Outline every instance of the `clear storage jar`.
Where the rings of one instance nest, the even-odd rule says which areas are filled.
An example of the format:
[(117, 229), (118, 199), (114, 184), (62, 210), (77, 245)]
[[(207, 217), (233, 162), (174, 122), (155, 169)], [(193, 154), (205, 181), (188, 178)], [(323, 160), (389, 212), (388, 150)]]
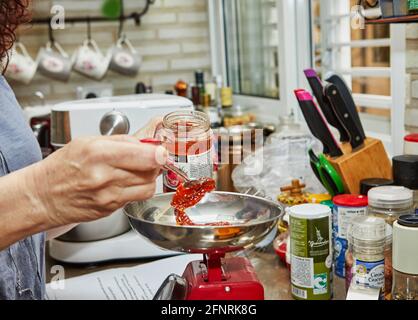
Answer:
[(386, 223), (386, 239), (385, 262), (385, 299), (390, 299), (392, 287), (392, 245), (393, 225), (401, 216), (411, 214), (413, 211), (413, 192), (408, 188), (397, 186), (385, 186), (371, 189), (368, 194), (369, 204), (368, 211), (368, 215), (384, 219)]

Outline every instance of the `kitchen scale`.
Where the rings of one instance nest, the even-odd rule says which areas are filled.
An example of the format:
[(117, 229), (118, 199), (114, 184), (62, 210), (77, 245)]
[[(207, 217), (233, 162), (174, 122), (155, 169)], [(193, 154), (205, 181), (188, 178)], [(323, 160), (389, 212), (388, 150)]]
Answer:
[[(132, 203), (126, 206), (124, 210), (130, 221), (132, 228), (153, 244), (170, 252), (200, 254), (204, 255), (202, 260), (191, 262), (186, 268), (182, 276), (174, 275), (168, 277), (156, 294), (154, 300), (264, 300), (264, 289), (257, 276), (253, 267), (247, 258), (239, 257), (230, 257), (228, 253), (247, 249), (262, 241), (276, 227), (277, 223), (284, 211), (280, 205), (274, 202), (254, 196), (222, 192), (213, 192), (206, 195), (204, 199), (196, 206), (187, 210), (188, 215), (197, 226), (177, 226), (175, 219), (174, 211), (170, 204), (174, 194), (167, 194), (159, 195), (148, 201)], [(219, 222), (229, 222), (227, 226), (201, 226)]]

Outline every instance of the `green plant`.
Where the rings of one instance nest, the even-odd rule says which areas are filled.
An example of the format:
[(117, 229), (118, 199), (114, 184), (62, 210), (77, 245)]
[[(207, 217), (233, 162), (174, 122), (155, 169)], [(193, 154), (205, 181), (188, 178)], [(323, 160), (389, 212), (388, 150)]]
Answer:
[(109, 18), (118, 18), (121, 14), (121, 4), (120, 0), (103, 0), (102, 9), (101, 7), (102, 13), (103, 15)]

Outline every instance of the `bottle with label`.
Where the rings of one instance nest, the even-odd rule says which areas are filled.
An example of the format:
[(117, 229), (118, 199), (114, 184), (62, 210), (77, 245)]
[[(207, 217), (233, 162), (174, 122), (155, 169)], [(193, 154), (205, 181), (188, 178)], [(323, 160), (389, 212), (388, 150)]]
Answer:
[(204, 94), (203, 97), (202, 107), (202, 111), (208, 114), (210, 120), (211, 128), (216, 129), (214, 128), (219, 128), (221, 124), (218, 112), (218, 110), (211, 97), (209, 94)]
[(333, 210), (333, 228), (334, 250), (334, 259), (335, 273), (338, 277), (345, 278), (345, 258), (348, 247), (348, 240), (347, 231), (351, 222), (354, 217), (367, 215), (368, 200), (366, 196), (348, 195), (340, 195), (333, 198), (334, 205)]
[(292, 295), (295, 299), (302, 300), (330, 300), (332, 293), (332, 251), (331, 210), (328, 206), (317, 204), (304, 204), (302, 205), (294, 206), (288, 209), (290, 220), (290, 230), (291, 288)]
[(383, 294), (385, 283), (385, 256), (386, 234), (386, 222), (381, 218), (366, 216), (360, 216), (354, 218), (349, 226), (348, 235), (349, 248), (346, 254), (346, 291), (352, 286), (357, 290), (380, 289)]
[(418, 233), (418, 215), (410, 215), (408, 216), (401, 216), (397, 222), (395, 222), (393, 232), (393, 279), (392, 300), (418, 300), (418, 257), (417, 253)]
[(368, 215), (381, 218), (386, 221), (386, 239), (385, 262), (385, 298), (389, 299), (392, 288), (392, 232), (394, 222), (399, 219), (400, 216), (413, 213), (413, 193), (410, 189), (400, 186), (385, 186), (371, 189), (368, 194), (369, 205), (368, 210)]
[[(160, 135), (165, 142), (169, 155), (169, 161), (188, 175), (191, 180), (198, 180), (204, 178), (213, 177), (213, 152), (212, 148), (213, 144), (212, 130), (210, 128), (210, 121), (208, 115), (205, 113), (194, 111), (179, 111), (167, 115), (163, 120), (163, 129)], [(181, 181), (174, 172), (167, 171), (163, 174), (164, 188), (164, 192), (172, 192), (176, 190)]]

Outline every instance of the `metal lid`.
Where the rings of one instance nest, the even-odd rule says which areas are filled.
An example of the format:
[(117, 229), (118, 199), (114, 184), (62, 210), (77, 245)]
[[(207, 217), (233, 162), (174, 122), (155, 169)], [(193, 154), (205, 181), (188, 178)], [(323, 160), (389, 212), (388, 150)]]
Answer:
[(372, 206), (377, 207), (381, 206), (386, 207), (400, 207), (404, 208), (405, 207), (412, 206), (413, 202), (413, 192), (409, 189), (402, 186), (384, 186), (371, 189), (368, 194), (369, 205)]
[(399, 218), (398, 221), (399, 224), (405, 227), (414, 228), (418, 228), (418, 215), (404, 215)]
[(291, 207), (288, 211), (290, 216), (295, 218), (306, 219), (316, 219), (325, 217), (330, 216), (331, 212), (331, 210), (328, 206), (320, 204), (301, 204), (303, 205), (299, 205)]
[(352, 195), (347, 194), (343, 195), (339, 195), (333, 198), (333, 201), (335, 205), (346, 207), (367, 207), (368, 205), (368, 200), (367, 196), (359, 195)]
[(393, 185), (393, 181), (388, 179), (378, 178), (373, 178), (371, 179), (365, 179), (361, 181), (360, 186), (360, 194), (363, 195), (367, 196), (368, 193), (371, 189), (382, 186), (386, 186)]
[(393, 172), (395, 184), (409, 188), (414, 190), (418, 189), (418, 155), (404, 155), (398, 156), (393, 158)]

